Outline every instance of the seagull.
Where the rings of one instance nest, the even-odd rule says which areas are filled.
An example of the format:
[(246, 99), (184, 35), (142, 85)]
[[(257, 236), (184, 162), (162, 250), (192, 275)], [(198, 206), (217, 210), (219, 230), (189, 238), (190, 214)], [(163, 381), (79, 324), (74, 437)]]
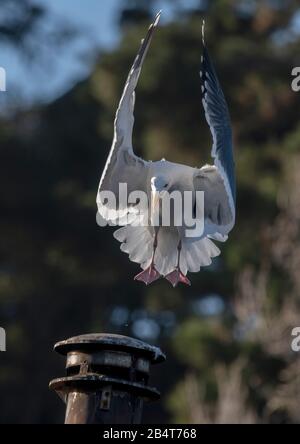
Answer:
[[(130, 260), (140, 264), (142, 271), (133, 279), (143, 282), (147, 285), (162, 277), (167, 279), (174, 287), (179, 283), (191, 285), (187, 272), (198, 272), (200, 268), (211, 264), (213, 259), (219, 255), (220, 251), (213, 241), (225, 242), (235, 223), (235, 208), (236, 192), (232, 132), (228, 108), (219, 82), (204, 40), (204, 20), (202, 28), (203, 54), (201, 60), (202, 101), (206, 119), (211, 131), (213, 143), (211, 153), (214, 165), (205, 165), (199, 168), (171, 162), (164, 159), (157, 161), (147, 161), (135, 155), (132, 145), (132, 137), (134, 118), (135, 91), (143, 63), (161, 16), (161, 10), (149, 28), (146, 37), (142, 40), (141, 45), (128, 76), (116, 114), (114, 125), (114, 136), (112, 146), (101, 177), (97, 195), (98, 216), (109, 223), (121, 226), (113, 235), (121, 244), (121, 250), (129, 255)], [(151, 223), (153, 214), (160, 212), (160, 202), (162, 193), (175, 191), (181, 192), (190, 191), (194, 194), (193, 208), (197, 210), (200, 205), (195, 192), (203, 191), (203, 212), (204, 228), (200, 236), (188, 237), (184, 228), (176, 226), (173, 219), (169, 226), (155, 226)], [(126, 184), (128, 193), (138, 190), (143, 191), (150, 198), (151, 216), (145, 215), (149, 223), (141, 225), (135, 223), (138, 214), (144, 211), (137, 211), (137, 203), (121, 203), (119, 187), (120, 182)], [(103, 191), (113, 192), (120, 205), (116, 208), (100, 196)], [(122, 221), (126, 215), (126, 222)]]

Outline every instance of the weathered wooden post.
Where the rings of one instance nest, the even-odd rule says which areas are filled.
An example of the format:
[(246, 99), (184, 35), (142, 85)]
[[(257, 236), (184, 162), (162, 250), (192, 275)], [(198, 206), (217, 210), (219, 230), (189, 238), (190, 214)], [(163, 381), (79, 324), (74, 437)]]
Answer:
[(54, 350), (67, 357), (66, 364), (66, 377), (55, 379), (50, 382), (49, 387), (56, 391), (66, 404), (65, 424), (140, 424), (144, 400), (151, 401), (159, 399), (160, 395), (155, 388), (148, 386), (148, 382), (150, 370), (150, 365), (165, 361), (165, 356), (159, 348), (147, 344), (139, 340), (124, 336), (111, 334), (90, 334), (73, 337), (55, 344)]

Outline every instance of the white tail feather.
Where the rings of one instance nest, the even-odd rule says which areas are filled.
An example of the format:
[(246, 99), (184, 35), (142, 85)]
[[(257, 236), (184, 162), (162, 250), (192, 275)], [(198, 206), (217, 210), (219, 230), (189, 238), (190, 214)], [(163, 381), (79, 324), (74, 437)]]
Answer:
[(157, 241), (157, 247), (154, 260), (155, 266), (157, 270), (160, 274), (164, 276), (172, 272), (176, 268), (177, 262), (177, 247), (179, 240), (178, 232), (175, 228), (171, 229), (168, 227), (160, 227), (158, 234)]
[[(129, 225), (119, 229), (114, 233), (114, 237), (122, 243), (121, 250), (129, 255), (129, 259), (134, 262), (139, 263), (144, 270), (150, 265), (152, 259), (153, 253), (154, 231), (153, 227), (138, 227)], [(210, 265), (213, 258), (220, 254), (220, 250), (208, 237), (193, 241), (182, 239), (182, 245), (180, 257), (180, 266), (181, 272), (185, 275), (189, 272), (198, 272), (201, 267)], [(157, 271), (163, 276), (165, 276), (170, 273), (176, 268), (178, 260), (178, 252), (177, 248), (179, 241), (178, 230), (160, 226), (157, 239), (157, 246), (154, 259), (154, 264)]]
[(183, 241), (182, 245), (180, 266), (183, 273), (186, 274), (187, 271), (194, 272), (198, 272), (202, 266), (207, 266), (211, 264), (213, 258), (220, 254), (220, 250), (209, 238), (203, 238), (194, 242), (187, 242)]
[(148, 227), (137, 227), (128, 225), (128, 226), (123, 227), (114, 232), (114, 237), (122, 243), (120, 250), (128, 254), (131, 261), (139, 263), (143, 266), (145, 264), (145, 269), (149, 263), (150, 264), (152, 256), (153, 248), (153, 236), (151, 232)]

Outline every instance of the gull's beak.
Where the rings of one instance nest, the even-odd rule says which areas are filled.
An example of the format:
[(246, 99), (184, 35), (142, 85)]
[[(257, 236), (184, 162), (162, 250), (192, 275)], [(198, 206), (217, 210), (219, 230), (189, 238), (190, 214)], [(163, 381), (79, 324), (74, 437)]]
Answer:
[(157, 212), (155, 211), (159, 211), (159, 207), (160, 193), (158, 190), (152, 190), (151, 193), (151, 214), (153, 215)]

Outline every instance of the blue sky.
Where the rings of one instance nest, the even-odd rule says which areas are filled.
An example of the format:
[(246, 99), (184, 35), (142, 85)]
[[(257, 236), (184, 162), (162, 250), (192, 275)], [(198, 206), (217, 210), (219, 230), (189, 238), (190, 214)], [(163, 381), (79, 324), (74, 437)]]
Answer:
[[(50, 18), (67, 21), (82, 30), (82, 34), (73, 43), (57, 49), (51, 56), (45, 51), (42, 60), (38, 59), (38, 63), (27, 62), (18, 52), (7, 46), (1, 46), (0, 65), (6, 69), (7, 75), (7, 87), (6, 100), (17, 103), (21, 100), (24, 104), (30, 104), (37, 101), (48, 101), (63, 93), (79, 80), (85, 77), (90, 70), (93, 62), (92, 54), (96, 53), (95, 48), (111, 48), (118, 43), (119, 38), (118, 25), (118, 15), (125, 0), (34, 0), (35, 4), (40, 4), (48, 9)], [(163, 8), (162, 23), (172, 18), (172, 3), (157, 0), (157, 7)], [(184, 0), (184, 6), (189, 7), (196, 4), (198, 0)], [(48, 26), (52, 21), (49, 19)]]
[[(67, 21), (82, 30), (82, 35), (72, 43), (62, 48), (58, 48), (57, 52), (51, 55), (44, 54), (42, 64), (25, 61), (20, 53), (7, 46), (1, 47), (0, 65), (6, 69), (7, 77), (7, 93), (12, 99), (20, 94), (26, 103), (30, 103), (36, 100), (49, 100), (61, 94), (73, 84), (88, 73), (91, 64), (82, 55), (90, 53), (96, 47), (111, 47), (118, 42), (117, 13), (122, 0), (89, 0), (85, 2), (81, 0), (35, 0), (35, 3), (43, 5), (48, 9), (50, 18)], [(89, 8), (84, 7), (88, 3)]]
[[(126, 0), (31, 0), (35, 3), (45, 6), (49, 12), (49, 18), (47, 26), (51, 25), (51, 20), (65, 20), (82, 30), (80, 37), (76, 38), (73, 43), (59, 48), (50, 56), (48, 51), (44, 50), (42, 59), (38, 58), (38, 63), (26, 62), (18, 52), (9, 47), (0, 45), (0, 65), (6, 69), (7, 75), (7, 93), (1, 95), (2, 105), (13, 103), (18, 104), (20, 100), (26, 104), (41, 101), (48, 101), (62, 94), (77, 82), (88, 74), (93, 64), (93, 55), (97, 53), (98, 48), (111, 48), (119, 42), (118, 20), (119, 13)], [(163, 8), (162, 23), (171, 19), (174, 8), (174, 2), (163, 0), (157, 0), (157, 9)], [(183, 6), (187, 8), (199, 5), (199, 0), (176, 0)], [(300, 31), (300, 13), (293, 22), (294, 30)]]

